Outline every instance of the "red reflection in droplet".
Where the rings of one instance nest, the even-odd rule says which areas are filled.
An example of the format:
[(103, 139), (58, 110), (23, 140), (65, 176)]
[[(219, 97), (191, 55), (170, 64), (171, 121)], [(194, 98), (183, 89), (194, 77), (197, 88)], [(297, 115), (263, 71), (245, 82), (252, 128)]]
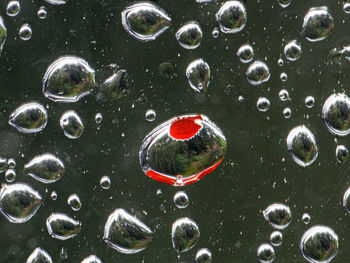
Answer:
[(170, 136), (178, 140), (184, 140), (192, 138), (201, 128), (202, 127), (201, 125), (196, 123), (195, 120), (203, 120), (201, 116), (197, 114), (197, 116), (181, 118), (177, 119), (171, 124), (170, 131)]
[(177, 180), (173, 178), (157, 172), (152, 170), (149, 170), (146, 172), (147, 176), (148, 176), (153, 179), (158, 181), (172, 185), (174, 185), (176, 181)]

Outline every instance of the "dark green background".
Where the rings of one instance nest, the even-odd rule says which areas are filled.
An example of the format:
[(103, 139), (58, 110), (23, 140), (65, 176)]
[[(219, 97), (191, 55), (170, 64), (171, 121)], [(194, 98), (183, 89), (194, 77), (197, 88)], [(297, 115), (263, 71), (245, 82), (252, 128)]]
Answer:
[[(200, 5), (193, 0), (157, 1), (172, 17), (172, 26), (156, 40), (146, 43), (139, 42), (127, 34), (121, 25), (120, 12), (132, 2), (106, 0), (72, 1), (62, 6), (55, 6), (39, 1), (21, 1), (22, 10), (18, 16), (12, 18), (5, 15), (6, 0), (1, 3), (1, 12), (8, 30), (8, 35), (0, 61), (0, 155), (17, 159), (17, 182), (27, 182), (42, 194), (45, 203), (28, 223), (11, 225), (4, 217), (0, 217), (0, 262), (24, 262), (35, 247), (40, 246), (49, 252), (55, 262), (79, 262), (88, 255), (95, 254), (105, 262), (172, 262), (179, 260), (171, 243), (171, 225), (178, 218), (185, 216), (195, 219), (201, 231), (201, 238), (195, 248), (181, 256), (182, 261), (193, 262), (197, 248), (206, 247), (212, 251), (214, 262), (255, 262), (257, 247), (268, 240), (273, 228), (263, 219), (262, 212), (272, 202), (287, 202), (293, 213), (292, 224), (283, 231), (284, 239), (281, 247), (276, 248), (276, 262), (304, 262), (298, 247), (302, 235), (311, 225), (322, 224), (331, 226), (340, 237), (340, 252), (332, 262), (346, 262), (350, 256), (349, 221), (341, 204), (343, 194), (349, 185), (349, 162), (342, 166), (336, 163), (335, 154), (336, 143), (321, 121), (322, 104), (330, 94), (349, 90), (350, 62), (344, 61), (339, 65), (331, 65), (327, 59), (330, 50), (350, 43), (349, 25), (350, 17), (342, 11), (342, 1), (294, 0), (289, 8), (282, 9), (276, 1), (247, 1), (248, 21), (243, 31), (236, 34), (222, 34), (215, 40), (210, 33), (216, 26), (215, 13), (220, 7), (220, 1)], [(206, 176), (199, 182), (183, 188), (177, 188), (153, 181), (143, 174), (139, 166), (138, 151), (143, 138), (154, 127), (174, 116), (182, 113), (201, 113), (206, 115), (220, 127), (227, 138), (228, 144), (226, 158), (216, 171)], [(92, 95), (72, 104), (53, 103), (42, 95), (42, 78), (49, 64), (62, 55), (75, 55), (86, 59), (97, 72), (96, 77), (99, 83), (113, 72), (107, 65), (115, 63), (128, 72), (131, 94), (117, 101), (108, 103), (98, 102)], [(103, 229), (107, 217), (116, 208), (123, 208), (138, 217), (154, 230), (154, 240), (146, 250), (134, 255), (123, 255), (110, 248), (102, 241)], [(320, 156), (311, 167), (301, 168), (294, 163), (288, 154), (285, 139), (290, 129), (301, 124), (307, 125), (317, 138)], [(49, 123), (43, 131), (34, 135), (21, 134), (7, 124), (10, 113), (21, 104), (29, 101), (36, 101), (49, 106)], [(65, 163), (67, 171), (63, 179), (49, 186), (22, 175), (23, 165), (35, 156), (45, 152), (57, 154)], [(304, 15), (310, 7), (327, 5), (335, 21), (335, 28), (330, 37), (319, 43), (308, 42), (300, 34)], [(246, 64), (240, 63), (236, 55), (237, 48), (247, 42), (253, 45), (256, 59), (265, 60), (272, 72), (270, 81), (262, 86), (252, 87), (245, 78)], [(82, 231), (77, 237), (67, 241), (54, 240), (47, 232), (45, 222), (51, 212), (64, 212), (82, 222)], [(211, 82), (205, 96), (190, 89), (185, 76), (186, 67), (191, 61), (201, 57), (211, 66)], [(201, 25), (205, 36), (200, 47), (192, 51), (181, 48), (174, 35), (178, 28), (189, 20), (197, 20)], [(85, 122), (85, 133), (76, 141), (65, 137), (59, 126), (59, 119), (62, 113), (70, 109), (77, 111)], [(277, 59), (283, 55), (283, 46), (293, 38), (301, 42), (303, 54), (297, 62), (286, 62), (282, 68), (277, 65)], [(174, 193), (181, 189), (189, 193), (190, 206), (182, 211), (176, 208), (172, 200)], [(177, 77), (170, 79), (163, 79), (158, 72), (158, 65), (163, 62), (173, 63)], [(66, 202), (68, 195), (77, 192), (83, 204), (80, 212), (73, 212)], [(18, 30), (23, 23), (29, 23), (33, 29), (32, 39), (26, 42), (19, 39)], [(256, 109), (256, 102), (259, 96), (269, 97), (271, 104), (270, 110), (263, 114)], [(102, 190), (98, 182), (103, 175), (111, 176), (112, 184), (110, 190)], [(155, 122), (145, 122), (144, 114), (149, 107), (158, 112)], [(289, 91), (292, 101), (281, 102), (277, 94), (283, 87)], [(316, 104), (311, 110), (305, 107), (304, 100), (309, 94), (315, 96)], [(37, 10), (43, 4), (48, 8), (47, 20), (39, 20)], [(304, 212), (311, 214), (311, 223), (305, 226), (300, 219)], [(292, 119), (284, 119), (282, 112), (288, 105), (292, 110)], [(68, 250), (68, 260), (59, 259), (59, 251), (63, 246)], [(103, 114), (103, 122), (99, 125), (95, 124), (94, 115), (99, 112)], [(278, 77), (282, 71), (288, 73), (288, 82), (282, 83)], [(346, 137), (337, 139), (339, 144), (350, 145)], [(54, 189), (59, 195), (56, 201), (51, 200), (50, 195)], [(238, 95), (244, 95), (244, 103), (238, 102)], [(163, 197), (156, 196), (157, 189), (162, 189)], [(166, 214), (159, 208), (165, 206)]]

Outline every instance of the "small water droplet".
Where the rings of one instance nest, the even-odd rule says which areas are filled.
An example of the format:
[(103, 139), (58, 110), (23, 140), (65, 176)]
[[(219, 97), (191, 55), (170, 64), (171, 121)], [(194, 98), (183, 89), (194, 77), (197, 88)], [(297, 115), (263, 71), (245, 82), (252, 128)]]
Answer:
[(111, 181), (109, 176), (102, 176), (100, 180), (100, 185), (102, 189), (108, 190), (111, 186)]
[(346, 161), (349, 156), (349, 152), (347, 148), (343, 145), (338, 145), (336, 148), (336, 160), (340, 163), (342, 164), (346, 162)]
[(248, 63), (252, 61), (254, 57), (254, 51), (251, 45), (249, 44), (244, 44), (238, 49), (237, 54), (237, 55), (242, 63)]
[(283, 236), (281, 232), (279, 231), (275, 231), (271, 233), (270, 237), (270, 241), (273, 246), (279, 246), (281, 245), (283, 240)]
[(218, 32), (220, 32), (218, 28), (216, 27), (215, 27), (212, 32), (212, 37), (214, 38), (218, 38), (220, 33)]
[(16, 162), (14, 158), (10, 158), (7, 160), (7, 164), (9, 168), (15, 168), (16, 166)]
[(301, 45), (295, 40), (291, 40), (285, 45), (284, 50), (285, 57), (290, 61), (294, 61), (298, 60), (301, 56), (302, 52)]
[(20, 5), (19, 1), (15, 0), (16, 1), (9, 1), (6, 8), (6, 14), (11, 17), (17, 16), (20, 11)]
[(171, 234), (173, 247), (178, 253), (185, 252), (191, 249), (195, 246), (198, 241), (200, 237), (200, 232), (197, 223), (191, 219), (186, 217), (182, 218), (180, 218), (175, 221), (172, 226), (172, 230)]
[(274, 261), (275, 257), (275, 251), (273, 247), (269, 244), (265, 243), (261, 245), (260, 245), (258, 249), (257, 250), (257, 259), (262, 263), (270, 263)]
[(53, 238), (61, 240), (66, 240), (74, 237), (80, 232), (81, 228), (81, 223), (78, 221), (62, 213), (53, 213), (46, 219), (46, 224), (48, 232)]
[(193, 49), (198, 48), (202, 40), (203, 35), (202, 30), (200, 26), (197, 22), (193, 21), (189, 21), (191, 22), (188, 22), (184, 25), (176, 32), (175, 36), (181, 46), (187, 49)]
[(83, 133), (84, 129), (84, 125), (80, 117), (75, 111), (71, 110), (70, 110), (63, 113), (60, 119), (60, 125), (66, 137), (70, 138), (71, 139), (76, 139), (80, 137)]
[(289, 96), (289, 92), (287, 90), (283, 89), (281, 91), (280, 89), (279, 96), (280, 100), (282, 101), (286, 101), (291, 100)]
[(212, 254), (210, 250), (206, 248), (200, 248), (202, 249), (198, 250), (195, 256), (195, 262), (198, 263), (211, 263), (212, 261)]
[(30, 40), (32, 36), (32, 29), (30, 24), (26, 23), (22, 25), (19, 30), (19, 34), (18, 32), (20, 38), (25, 41)]
[(154, 121), (156, 118), (156, 112), (154, 110), (150, 109), (148, 109), (145, 114), (145, 119), (150, 122)]
[(283, 229), (287, 227), (291, 222), (292, 218), (292, 214), (290, 208), (287, 206), (283, 204), (279, 203), (274, 203), (270, 205), (263, 211), (263, 213), (264, 217), (267, 222), (276, 229)]
[(82, 205), (82, 204), (78, 195), (76, 194), (72, 194), (68, 197), (67, 201), (68, 205), (72, 208), (73, 211), (79, 211)]
[(95, 120), (96, 124), (100, 124), (102, 122), (103, 118), (102, 114), (100, 113), (96, 113), (95, 118)]
[(265, 111), (269, 110), (270, 106), (270, 102), (267, 98), (263, 97), (259, 97), (261, 98), (258, 98), (256, 106), (259, 111), (262, 112), (267, 112)]
[(202, 59), (199, 59), (195, 60), (189, 64), (186, 70), (186, 76), (190, 85), (190, 87), (194, 90), (198, 92), (205, 92), (210, 82), (210, 68), (208, 64)]
[(254, 86), (263, 84), (263, 83), (268, 81), (270, 77), (270, 71), (267, 65), (263, 62), (259, 61), (256, 61), (250, 65), (246, 72), (246, 76), (248, 81)]
[(280, 75), (280, 78), (282, 82), (286, 82), (288, 79), (288, 77), (286, 73), (284, 72), (283, 71)]
[(313, 108), (315, 104), (315, 100), (313, 96), (307, 96), (305, 99), (305, 106), (308, 108)]
[(6, 170), (5, 174), (5, 178), (6, 182), (11, 183), (15, 181), (16, 177), (16, 171), (13, 169), (10, 169)]
[(302, 220), (304, 224), (309, 224), (311, 219), (310, 215), (308, 213), (304, 213), (302, 216)]
[(223, 33), (236, 33), (241, 31), (245, 27), (247, 20), (247, 15), (245, 6), (241, 3), (241, 2), (233, 0), (235, 1), (229, 1), (225, 2), (217, 12), (216, 15), (216, 19), (219, 24), (220, 28)]
[(58, 196), (56, 191), (52, 191), (51, 195), (51, 199), (54, 201), (58, 199), (57, 198)]
[(288, 107), (284, 109), (283, 112), (284, 118), (287, 119), (291, 118), (292, 114), (292, 112), (290, 108)]
[(45, 6), (41, 6), (38, 10), (37, 13), (38, 17), (43, 20), (44, 19), (46, 19), (47, 15), (47, 10)]
[(189, 199), (187, 195), (184, 191), (179, 191), (175, 193), (173, 200), (176, 206), (177, 207), (181, 209), (188, 207), (189, 203)]

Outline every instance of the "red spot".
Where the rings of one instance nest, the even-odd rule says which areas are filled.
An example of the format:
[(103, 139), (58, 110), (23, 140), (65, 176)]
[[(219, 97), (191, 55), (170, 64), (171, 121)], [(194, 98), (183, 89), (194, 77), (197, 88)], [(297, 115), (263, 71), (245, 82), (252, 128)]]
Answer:
[(201, 125), (196, 123), (195, 121), (198, 120), (202, 120), (202, 116), (198, 115), (197, 116), (180, 118), (176, 119), (171, 125), (170, 130), (170, 136), (174, 138), (174, 139), (183, 140), (189, 139), (193, 137), (200, 130), (202, 126)]
[(176, 179), (165, 175), (154, 171), (152, 170), (148, 170), (146, 173), (146, 175), (155, 180), (172, 185), (174, 185), (176, 181)]

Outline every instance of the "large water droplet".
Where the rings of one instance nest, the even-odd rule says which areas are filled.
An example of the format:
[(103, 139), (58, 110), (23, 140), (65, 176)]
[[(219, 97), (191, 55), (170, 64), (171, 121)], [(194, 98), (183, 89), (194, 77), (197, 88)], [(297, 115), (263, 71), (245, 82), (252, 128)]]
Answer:
[(240, 2), (238, 1), (226, 1), (217, 12), (216, 15), (216, 19), (219, 24), (221, 31), (225, 33), (236, 33), (240, 31), (245, 27), (247, 20), (247, 15), (245, 6)]
[(336, 148), (336, 158), (338, 162), (343, 164), (344, 163), (345, 163), (349, 156), (349, 152), (347, 148), (343, 145), (338, 145)]
[(334, 27), (334, 23), (333, 18), (329, 12), (326, 6), (316, 7), (310, 8), (304, 18), (302, 30), (307, 40), (314, 42), (323, 40), (327, 38)]
[(175, 36), (181, 46), (187, 49), (193, 49), (197, 48), (200, 44), (202, 40), (203, 34), (200, 26), (197, 22), (193, 21), (189, 21), (191, 22), (188, 22), (184, 25), (176, 32)]
[(194, 247), (198, 241), (200, 237), (200, 232), (197, 223), (191, 219), (186, 217), (182, 218), (180, 218), (175, 221), (172, 226), (172, 230), (171, 234), (173, 247), (179, 253), (188, 251)]
[(48, 68), (43, 79), (43, 93), (47, 98), (56, 102), (76, 102), (86, 95), (90, 94), (91, 90), (95, 87), (95, 71), (90, 67), (86, 61), (80, 58), (72, 56), (63, 56), (52, 63)]
[(127, 72), (124, 70), (119, 70), (111, 76), (107, 78), (99, 88), (99, 90), (107, 100), (116, 100), (120, 98), (126, 93), (127, 89)]
[(30, 40), (32, 36), (32, 28), (30, 24), (26, 23), (24, 24), (20, 27), (20, 28), (18, 33), (20, 38), (25, 41)]
[(50, 255), (43, 249), (39, 247), (38, 247), (31, 253), (26, 262), (27, 263), (52, 263), (52, 259)]
[(100, 260), (97, 256), (93, 255), (91, 255), (87, 257), (82, 260), (81, 263), (102, 263), (101, 258)]
[(212, 254), (210, 250), (206, 248), (200, 248), (202, 249), (198, 250), (195, 256), (195, 262), (198, 263), (211, 263), (212, 261)]
[(281, 245), (283, 240), (283, 236), (281, 232), (279, 231), (275, 231), (271, 233), (270, 237), (270, 241), (273, 246), (279, 246)]
[(275, 251), (273, 247), (269, 244), (265, 243), (261, 245), (260, 245), (257, 251), (257, 256), (258, 260), (262, 263), (270, 263), (274, 261), (275, 257)]
[(256, 61), (250, 65), (246, 72), (246, 76), (248, 81), (253, 85), (256, 86), (268, 81), (270, 77), (270, 71), (267, 65), (263, 62), (259, 61)]
[(328, 97), (323, 106), (322, 111), (322, 117), (325, 124), (328, 129), (332, 134), (340, 136), (344, 136), (350, 134), (350, 99), (344, 94), (337, 93), (332, 95)]
[(82, 205), (82, 204), (78, 195), (76, 194), (72, 194), (68, 197), (67, 201), (68, 205), (72, 208), (73, 211), (79, 211)]
[(189, 203), (189, 199), (187, 195), (184, 191), (179, 191), (175, 193), (173, 200), (176, 206), (181, 209), (188, 207)]
[(81, 228), (81, 223), (78, 221), (62, 213), (52, 213), (47, 219), (46, 224), (48, 232), (52, 237), (61, 240), (66, 240), (74, 237), (80, 232)]
[(143, 141), (139, 154), (141, 167), (146, 174), (153, 179), (176, 186), (186, 185), (198, 181), (205, 175), (212, 172), (221, 162), (224, 157), (226, 149), (226, 139), (221, 130), (204, 115), (196, 115), (184, 115), (173, 118), (161, 124), (148, 134)]
[(139, 252), (145, 249), (148, 245), (153, 239), (153, 233), (151, 229), (138, 219), (128, 213), (123, 209), (116, 209), (113, 213), (109, 215), (108, 219), (105, 225), (104, 234), (103, 240), (112, 248), (123, 254), (131, 254)]
[(349, 187), (344, 194), (343, 199), (343, 206), (348, 214), (349, 212), (350, 214), (350, 187)]
[(286, 57), (289, 61), (295, 61), (299, 59), (302, 53), (301, 45), (295, 40), (292, 40), (285, 45), (284, 49), (284, 53)]
[(290, 154), (295, 162), (300, 166), (305, 167), (310, 165), (317, 159), (318, 153), (318, 149), (315, 136), (313, 134), (306, 126), (302, 125), (294, 128), (290, 131), (287, 137), (287, 147)]
[(42, 130), (46, 127), (48, 119), (48, 115), (46, 109), (40, 104), (36, 102), (30, 102), (20, 106), (10, 115), (9, 120), (9, 124), (19, 131), (28, 134), (38, 132)]
[(20, 11), (20, 5), (19, 1), (15, 0), (16, 1), (9, 1), (6, 8), (6, 13), (8, 16), (13, 17), (17, 15)]
[(247, 44), (243, 44), (239, 49), (238, 48), (237, 55), (242, 63), (248, 63), (252, 61), (254, 57), (254, 51), (251, 45)]
[(0, 208), (2, 213), (10, 222), (15, 223), (23, 223), (27, 221), (33, 217), (41, 206), (42, 200), (40, 194), (28, 185), (21, 183), (16, 183), (9, 185), (3, 185), (0, 192)]
[(24, 166), (24, 174), (28, 175), (39, 181), (43, 183), (51, 183), (55, 182), (61, 178), (65, 172), (65, 168), (63, 162), (57, 157), (50, 153), (44, 153), (36, 156)]
[(264, 219), (272, 226), (277, 229), (283, 229), (287, 227), (290, 223), (292, 219), (292, 215), (291, 211), (289, 207), (283, 204), (277, 203), (275, 203), (270, 205), (263, 211)]
[(158, 6), (153, 3), (147, 2), (141, 2), (127, 7), (121, 14), (122, 19), (122, 23), (126, 32), (132, 36), (136, 39), (143, 42), (148, 41), (154, 40), (166, 30), (171, 24), (171, 19), (165, 10), (162, 9)]
[(205, 92), (210, 82), (210, 68), (208, 64), (202, 59), (197, 59), (189, 64), (186, 70), (186, 76), (191, 87), (193, 89), (198, 92)]
[(71, 110), (64, 112), (60, 119), (60, 125), (66, 137), (70, 138), (71, 139), (76, 139), (80, 137), (83, 133), (84, 129), (84, 125), (80, 117), (75, 111)]
[(300, 244), (300, 248), (301, 252), (305, 259), (312, 263), (327, 263), (331, 261), (336, 255), (338, 251), (338, 237), (334, 231), (330, 228), (326, 226), (322, 226), (318, 225), (319, 226), (314, 226), (305, 232), (301, 239)]

